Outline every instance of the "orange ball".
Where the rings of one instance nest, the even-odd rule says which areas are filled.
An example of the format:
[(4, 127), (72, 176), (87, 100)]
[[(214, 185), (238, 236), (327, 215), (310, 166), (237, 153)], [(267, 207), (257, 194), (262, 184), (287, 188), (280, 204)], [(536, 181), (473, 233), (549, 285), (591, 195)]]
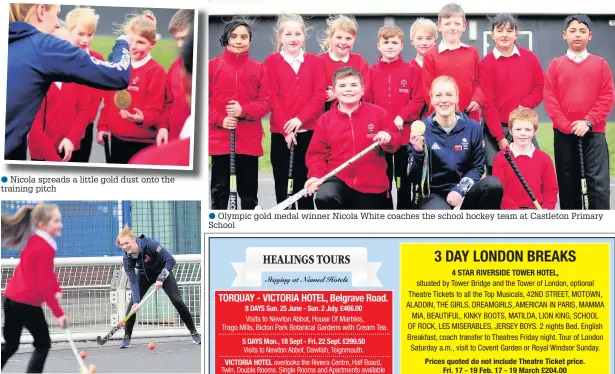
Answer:
[(125, 321), (121, 321), (120, 324), (120, 326), (124, 326), (125, 325)]
[(156, 346), (154, 343), (150, 343), (149, 342), (148, 347), (150, 350), (154, 350)]
[(79, 354), (82, 359), (86, 359), (87, 355), (85, 351), (81, 351)]
[(96, 371), (96, 366), (92, 364), (90, 364), (88, 368), (90, 373), (95, 373)]

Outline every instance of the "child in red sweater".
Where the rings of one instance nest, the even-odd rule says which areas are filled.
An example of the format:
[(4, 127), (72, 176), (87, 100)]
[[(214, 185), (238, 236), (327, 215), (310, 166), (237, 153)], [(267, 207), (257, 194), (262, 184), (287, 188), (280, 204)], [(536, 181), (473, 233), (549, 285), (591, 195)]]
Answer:
[(361, 55), (356, 53), (351, 52), (357, 36), (358, 26), (356, 20), (352, 17), (341, 15), (329, 17), (327, 21), (327, 28), (325, 32), (325, 38), (322, 42), (322, 50), (325, 51), (317, 56), (323, 62), (326, 82), (328, 86), (326, 92), (326, 101), (324, 109), (327, 112), (335, 99), (335, 97), (331, 83), (335, 72), (339, 69), (347, 66), (352, 67), (360, 73), (365, 87), (365, 94), (363, 101), (370, 101), (369, 94), (370, 90), (369, 69), (369, 65)]
[[(104, 57), (99, 52), (89, 49), (96, 31), (99, 17), (92, 8), (84, 7), (76, 7), (67, 14), (65, 23), (70, 35), (69, 41), (72, 45), (77, 46), (84, 50), (91, 56), (101, 61), (105, 61)], [(87, 115), (88, 124), (82, 137), (79, 144), (75, 144), (75, 149), (70, 160), (72, 162), (89, 162), (94, 135), (94, 122), (104, 95), (104, 91), (85, 86), (80, 86), (84, 92), (80, 92), (80, 99), (89, 101), (88, 107), (90, 111)]]
[(163, 111), (166, 76), (164, 68), (152, 58), (150, 52), (156, 43), (156, 20), (152, 12), (146, 11), (129, 19), (124, 27), (124, 32), (132, 37), (132, 42), (130, 48), (132, 68), (129, 85), (126, 91), (133, 97), (130, 107), (126, 109), (119, 109), (114, 104), (114, 95), (117, 91), (111, 91), (106, 94), (104, 106), (98, 124), (97, 143), (103, 144), (103, 135), (110, 133), (110, 143), (111, 163), (118, 164), (126, 164), (139, 151), (156, 142), (156, 138), (159, 131), (158, 126)]
[[(533, 145), (533, 139), (538, 128), (538, 114), (531, 108), (516, 108), (510, 113), (508, 125), (513, 141), (508, 148), (514, 161), (542, 208), (552, 210), (556, 208), (558, 189), (554, 166), (550, 156)], [(499, 179), (502, 183), (504, 192), (501, 204), (501, 209), (535, 209), (534, 204), (520, 182), (504, 155), (505, 150), (501, 150), (494, 158), (493, 165), (493, 176)]]
[(436, 45), (438, 36), (436, 24), (431, 20), (423, 18), (418, 18), (412, 25), (410, 29), (410, 38), (411, 44), (416, 48), (416, 57), (409, 62), (416, 67), (422, 69), (425, 53)]
[(241, 209), (252, 210), (258, 205), (258, 158), (263, 155), (262, 139), (264, 134), (262, 126), (262, 118), (271, 110), (270, 101), (270, 87), (265, 66), (258, 61), (251, 59), (249, 55), (250, 42), (252, 37), (251, 22), (242, 18), (235, 18), (226, 24), (220, 42), (224, 49), (223, 54), (209, 61), (209, 153), (211, 157), (211, 201), (212, 209), (227, 209), (230, 189), (230, 143), (231, 130), (235, 130), (235, 138), (237, 191), (241, 200)]
[[(517, 108), (536, 108), (542, 101), (543, 95), (544, 77), (541, 65), (537, 57), (532, 51), (519, 47), (515, 44), (519, 28), (518, 20), (511, 14), (503, 13), (491, 18), (491, 36), (495, 43), (493, 53), (487, 54), (480, 63), (480, 84), (485, 100), (482, 110), (487, 173), (491, 174), (494, 156), (499, 150), (508, 149), (510, 136), (509, 125), (506, 121), (512, 111)], [(535, 136), (532, 140), (534, 147), (539, 148)]]
[[(57, 161), (82, 162), (81, 158), (74, 157), (80, 146), (88, 125), (94, 120), (100, 102), (96, 102), (94, 93), (96, 90), (87, 86), (70, 83), (55, 82), (50, 87), (32, 124), (31, 130), (28, 135), (28, 145), (31, 161)], [(68, 29), (63, 26), (54, 30), (53, 35), (63, 40), (70, 41), (71, 37)]]
[(401, 145), (395, 154), (386, 153), (387, 161), (387, 175), (389, 179), (389, 192), (393, 180), (395, 180), (397, 195), (397, 209), (410, 209), (412, 205), (406, 171), (408, 158), (407, 146), (410, 134), (410, 123), (418, 119), (425, 104), (422, 95), (422, 88), (420, 80), (421, 69), (403, 61), (400, 54), (403, 49), (403, 31), (394, 24), (381, 27), (378, 33), (378, 48), (381, 53), (378, 63), (370, 67), (370, 80), (372, 84), (370, 88), (373, 103), (379, 106), (387, 111), (387, 123), (393, 122), (401, 134)]
[[(57, 247), (54, 237), (60, 236), (62, 227), (61, 213), (56, 205), (39, 204), (35, 207), (25, 206), (21, 208), (12, 216), (1, 215), (1, 229), (2, 245), (18, 249), (26, 241), (20, 255), (20, 261), (6, 285), (4, 292), (3, 308), (4, 320), (3, 334), (5, 342), (2, 346), (1, 363), (2, 369), (18, 348), (23, 327), (28, 329), (34, 340), (34, 349), (26, 371), (42, 373), (47, 355), (51, 346), (49, 328), (42, 309), (42, 303), (46, 303), (62, 328), (66, 322), (66, 318), (60, 305), (61, 291), (54, 269), (54, 260)], [(36, 233), (31, 233), (31, 227), (36, 227)]]
[[(271, 142), (271, 162), (274, 176), (276, 200), (279, 204), (288, 197), (287, 185), (289, 172), (290, 148), (293, 147), (293, 193), (298, 192), (306, 182), (308, 171), (305, 162), (305, 156), (325, 101), (327, 84), (322, 71), (322, 62), (314, 54), (306, 53), (303, 49), (306, 37), (306, 27), (302, 16), (294, 14), (286, 14), (278, 17), (276, 32), (278, 51), (268, 56), (264, 63), (270, 84), (272, 113), (270, 120)], [(298, 201), (299, 209), (313, 209), (313, 200), (309, 197)]]
[[(191, 113), (190, 103), (185, 100), (184, 88), (182, 84), (183, 61), (181, 55), (172, 64), (167, 73), (165, 93), (165, 103), (163, 115), (159, 125), (159, 131), (155, 142), (159, 146), (166, 144), (171, 140), (178, 139), (184, 124)], [(168, 31), (172, 34), (177, 41), (180, 53), (184, 45), (184, 40), (190, 31), (190, 27), (194, 19), (194, 10), (190, 9), (181, 9), (174, 14), (169, 23)]]
[[(309, 171), (305, 187), (310, 195), (315, 194), (314, 200), (316, 208), (329, 210), (346, 209), (390, 209), (389, 194), (390, 185), (386, 172), (386, 159), (383, 152), (394, 153), (400, 145), (400, 132), (393, 123), (387, 121), (387, 116), (384, 110), (373, 104), (360, 102), (364, 92), (361, 74), (351, 67), (340, 68), (335, 74), (333, 81), (337, 104), (329, 111), (320, 117), (306, 156), (306, 161)], [(319, 179), (370, 145), (378, 141), (382, 147), (372, 151), (321, 184)]]
[[(605, 135), (606, 127), (606, 119), (610, 114), (615, 104), (615, 90), (613, 84), (613, 79), (609, 65), (605, 59), (587, 52), (587, 45), (592, 36), (591, 21), (587, 15), (576, 14), (566, 17), (563, 38), (567, 41), (569, 49), (566, 54), (552, 60), (545, 75), (544, 102), (546, 111), (553, 122), (555, 164), (560, 193), (560, 209), (581, 209), (580, 162), (578, 157), (583, 157), (585, 169), (590, 209), (610, 209), (609, 153)], [(579, 141), (585, 154), (579, 155)]]
[[(189, 167), (192, 160), (191, 141), (194, 131), (194, 120), (192, 116), (189, 116), (182, 125), (182, 130), (177, 139), (172, 139), (165, 145), (160, 147), (153, 145), (141, 151), (131, 158), (129, 164)], [(178, 100), (182, 100), (186, 103), (189, 113), (191, 104), (192, 86), (193, 38), (193, 26), (190, 24), (186, 35), (182, 37), (181, 55), (182, 69), (179, 75), (181, 80), (180, 86), (183, 88), (182, 96), (174, 95), (174, 105), (178, 104)]]
[(423, 93), (425, 99), (430, 106), (430, 111), (433, 112), (429, 95), (434, 78), (445, 75), (454, 78), (459, 88), (459, 106), (462, 111), (466, 111), (471, 119), (479, 121), (479, 111), (483, 98), (478, 79), (479, 75), (479, 56), (476, 48), (461, 42), (461, 37), (466, 28), (466, 22), (464, 10), (457, 4), (451, 3), (444, 6), (439, 12), (437, 26), (442, 35), (442, 41), (437, 48), (432, 48), (425, 54), (424, 58), (422, 79), (424, 88)]

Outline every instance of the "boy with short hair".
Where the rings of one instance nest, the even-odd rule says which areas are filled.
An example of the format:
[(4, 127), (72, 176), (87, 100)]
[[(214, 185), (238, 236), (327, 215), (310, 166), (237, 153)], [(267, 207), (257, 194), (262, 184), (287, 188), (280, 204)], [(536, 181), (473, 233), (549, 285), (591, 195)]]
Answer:
[[(533, 142), (538, 126), (538, 114), (531, 108), (515, 108), (510, 114), (508, 121), (508, 127), (513, 140), (508, 149), (511, 156), (528, 185), (543, 209), (554, 210), (557, 202), (558, 188), (554, 166), (550, 156), (536, 147)], [(501, 204), (501, 209), (535, 209), (533, 203), (504, 155), (505, 150), (501, 150), (494, 158), (493, 165), (493, 176), (499, 179), (502, 183), (504, 192)]]
[[(536, 108), (542, 101), (543, 97), (544, 77), (541, 65), (536, 55), (530, 50), (515, 45), (519, 30), (519, 24), (517, 20), (512, 14), (503, 13), (491, 18), (491, 36), (495, 44), (493, 52), (486, 55), (480, 63), (479, 71), (480, 75), (480, 84), (485, 100), (482, 110), (483, 120), (483, 131), (485, 142), (485, 152), (487, 164), (487, 173), (491, 174), (494, 156), (501, 150), (508, 148), (510, 139), (509, 124), (506, 122), (511, 112), (516, 108)], [(538, 149), (538, 144), (534, 136), (533, 141), (534, 146)]]
[(389, 179), (389, 191), (390, 191), (394, 175), (397, 192), (397, 209), (410, 209), (411, 205), (409, 186), (406, 173), (407, 163), (407, 146), (410, 134), (410, 123), (418, 119), (425, 104), (422, 95), (422, 87), (420, 81), (420, 69), (403, 61), (400, 54), (403, 49), (403, 31), (395, 25), (386, 25), (379, 29), (377, 46), (381, 54), (378, 63), (370, 67), (370, 96), (374, 103), (387, 111), (387, 123), (393, 122), (401, 134), (401, 145), (395, 154), (386, 153), (387, 165), (387, 175)]
[[(466, 30), (466, 22), (464, 10), (457, 4), (449, 3), (439, 11), (437, 27), (442, 34), (442, 40), (438, 46), (427, 51), (424, 56), (422, 80), (424, 89), (423, 94), (427, 103), (431, 105), (429, 94), (433, 80), (439, 76), (445, 75), (453, 78), (459, 87), (459, 106), (462, 111), (467, 111), (470, 118), (479, 121), (479, 110), (484, 100), (479, 84), (479, 55), (476, 48), (461, 42), (462, 33)], [(429, 111), (434, 112), (431, 106)]]
[(165, 91), (165, 102), (162, 119), (160, 127), (166, 129), (166, 131), (159, 131), (157, 138), (157, 145), (165, 144), (170, 140), (178, 139), (184, 124), (192, 112), (189, 103), (185, 100), (184, 89), (182, 85), (182, 77), (183, 63), (181, 52), (184, 46), (184, 40), (189, 33), (190, 27), (194, 20), (194, 10), (190, 9), (180, 9), (174, 14), (169, 23), (168, 29), (169, 33), (173, 35), (176, 40), (180, 54), (168, 70)]
[[(587, 52), (587, 45), (592, 36), (592, 25), (589, 17), (581, 14), (567, 16), (562, 38), (568, 42), (568, 50), (566, 54), (551, 60), (545, 76), (544, 101), (546, 112), (553, 121), (555, 165), (560, 192), (560, 209), (581, 209), (580, 162), (579, 157), (583, 157), (585, 169), (590, 209), (610, 209), (610, 184), (608, 147), (605, 136), (606, 126), (606, 119), (610, 114), (615, 104), (615, 91), (611, 72), (608, 62), (603, 58)], [(579, 139), (582, 143), (583, 155), (579, 155)]]
[(416, 57), (409, 62), (418, 68), (423, 68), (424, 57), (427, 52), (436, 45), (438, 36), (437, 25), (432, 21), (425, 18), (418, 18), (412, 25), (410, 29), (410, 38), (411, 44), (416, 48)]
[[(390, 185), (386, 172), (386, 159), (383, 152), (394, 153), (400, 145), (400, 136), (399, 131), (392, 122), (388, 122), (386, 112), (378, 106), (360, 101), (364, 94), (364, 84), (360, 73), (352, 67), (342, 67), (333, 76), (333, 89), (337, 102), (325, 113), (319, 119), (306, 155), (306, 162), (308, 169), (308, 179), (305, 185), (310, 195), (318, 191), (314, 198), (316, 208), (329, 210), (350, 209), (385, 209), (390, 208), (388, 197)], [(380, 143), (380, 148), (373, 150), (320, 185), (318, 180), (376, 141)]]
[[(92, 8), (86, 7), (76, 7), (67, 14), (65, 24), (70, 34), (70, 43), (83, 49), (91, 56), (101, 61), (106, 61), (101, 53), (89, 49), (96, 31), (98, 22), (100, 17)], [(91, 103), (88, 106), (89, 113), (87, 113), (88, 120), (88, 124), (82, 137), (79, 144), (75, 144), (75, 148), (70, 161), (75, 162), (88, 162), (90, 157), (93, 140), (94, 122), (102, 101), (103, 93), (102, 91), (82, 85), (82, 89), (88, 93), (83, 93)]]

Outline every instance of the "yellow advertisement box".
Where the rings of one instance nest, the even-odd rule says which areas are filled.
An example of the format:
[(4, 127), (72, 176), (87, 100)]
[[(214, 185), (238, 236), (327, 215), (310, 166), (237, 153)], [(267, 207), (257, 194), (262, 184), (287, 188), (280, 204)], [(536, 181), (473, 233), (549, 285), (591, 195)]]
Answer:
[(610, 248), (608, 244), (489, 243), (439, 244), (401, 244), (401, 370), (403, 374), (460, 373), (564, 373), (572, 374), (607, 373), (609, 369), (610, 341), (610, 283), (609, 279)]

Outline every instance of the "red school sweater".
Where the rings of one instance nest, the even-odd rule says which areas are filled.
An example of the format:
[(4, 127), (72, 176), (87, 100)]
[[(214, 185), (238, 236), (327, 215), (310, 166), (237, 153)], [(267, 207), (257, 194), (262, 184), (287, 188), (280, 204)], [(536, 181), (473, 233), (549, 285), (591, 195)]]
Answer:
[(136, 107), (143, 113), (144, 119), (142, 124), (136, 124), (122, 119), (120, 115), (120, 109), (115, 106), (113, 100), (116, 91), (107, 91), (105, 98), (105, 104), (98, 123), (98, 131), (109, 131), (115, 136), (125, 141), (148, 143), (154, 143), (157, 135), (157, 127), (163, 113), (166, 75), (164, 68), (152, 58), (139, 68), (131, 67), (130, 81), (127, 90), (132, 96), (131, 106), (126, 110), (133, 115)]
[(270, 132), (275, 133), (284, 133), (284, 126), (287, 121), (296, 117), (302, 122), (301, 129), (312, 130), (316, 127), (316, 122), (322, 111), (326, 98), (327, 83), (324, 75), (322, 61), (310, 53), (304, 53), (304, 59), (297, 74), (280, 53), (276, 52), (268, 56), (264, 63), (267, 70), (267, 75), (270, 86), (272, 114), (270, 120)]
[(40, 307), (43, 302), (47, 304), (55, 317), (59, 317), (65, 314), (54, 294), (62, 291), (54, 271), (55, 250), (39, 233), (31, 236), (22, 250), (20, 256), (20, 261), (15, 270), (11, 278), (6, 285), (4, 296), (16, 302)]
[(242, 112), (235, 131), (236, 153), (254, 156), (263, 156), (262, 140), (264, 133), (262, 126), (262, 118), (271, 110), (270, 87), (265, 66), (261, 62), (251, 59), (248, 53), (239, 55), (224, 49), (223, 54), (210, 60), (208, 65), (209, 77), (209, 155), (228, 155), (230, 151), (230, 131), (222, 127), (223, 121), (226, 116), (226, 107), (229, 101), (233, 100), (238, 101), (242, 108)]
[(368, 103), (361, 103), (351, 116), (345, 113), (340, 112), (336, 104), (330, 110), (320, 117), (306, 154), (306, 164), (308, 168), (308, 178), (315, 177), (320, 178), (342, 164), (373, 143), (373, 137), (380, 131), (387, 131), (391, 136), (391, 141), (372, 151), (335, 175), (349, 187), (361, 193), (381, 193), (388, 190), (389, 181), (386, 172), (387, 165), (383, 150), (389, 153), (393, 153), (400, 147), (400, 133), (393, 123), (386, 120), (386, 112), (378, 106)]
[(580, 63), (571, 61), (566, 55), (561, 56), (552, 60), (548, 67), (545, 75), (544, 102), (546, 111), (553, 122), (553, 127), (566, 134), (571, 134), (573, 121), (587, 119), (593, 124), (592, 132), (606, 133), (606, 120), (615, 105), (615, 90), (613, 84), (613, 79), (608, 62), (604, 58), (592, 54)]
[(185, 97), (184, 88), (182, 81), (183, 61), (179, 56), (174, 62), (169, 69), (166, 76), (165, 97), (163, 116), (159, 124), (158, 128), (165, 128), (169, 130), (169, 140), (173, 140), (178, 138), (185, 122), (191, 113), (190, 103), (188, 103)]
[(174, 166), (190, 166), (190, 153), (191, 141), (190, 137), (185, 139), (176, 139), (170, 140), (166, 146), (158, 147), (154, 145), (148, 147), (139, 152), (129, 160), (129, 164), (151, 165)]
[(520, 54), (496, 59), (493, 53), (486, 55), (480, 63), (480, 86), (485, 98), (485, 102), (482, 111), (483, 118), (487, 125), (490, 132), (498, 141), (505, 137), (502, 127), (502, 123), (508, 123), (510, 113), (520, 105), (524, 107), (535, 108), (543, 101), (544, 75), (539, 61), (534, 53), (526, 49), (518, 47)]
[(387, 121), (391, 123), (399, 115), (404, 122), (402, 130), (401, 141), (401, 145), (408, 145), (410, 134), (410, 123), (418, 119), (425, 103), (422, 96), (421, 71), (409, 63), (405, 63), (400, 57), (391, 63), (385, 62), (380, 58), (378, 63), (370, 67), (371, 92), (369, 96), (372, 98), (372, 102), (387, 111)]
[(332, 86), (333, 84), (333, 76), (338, 69), (348, 66), (352, 67), (360, 73), (363, 80), (365, 94), (363, 98), (364, 103), (372, 101), (368, 94), (370, 90), (369, 66), (365, 59), (360, 54), (351, 52), (349, 54), (348, 62), (339, 61), (335, 61), (330, 58), (328, 50), (316, 56), (322, 61), (324, 67), (325, 79), (327, 87)]
[(74, 150), (79, 149), (81, 140), (89, 123), (93, 122), (100, 102), (96, 100), (92, 88), (74, 83), (61, 83), (61, 89), (56, 83), (52, 83), (32, 124), (31, 130), (28, 135), (28, 143), (30, 156), (34, 159), (50, 161), (63, 161), (58, 154), (58, 146), (65, 137), (73, 143)]
[[(463, 47), (453, 50), (446, 50), (440, 53), (437, 45), (425, 53), (423, 64), (422, 75), (424, 89), (423, 93), (425, 100), (430, 107), (429, 114), (433, 113), (434, 109), (431, 105), (430, 96), (431, 86), (434, 79), (440, 76), (444, 75), (452, 77), (459, 87), (459, 107), (461, 111), (465, 110), (471, 101), (475, 101), (482, 106), (484, 102), (484, 98), (479, 85), (479, 57), (477, 49), (472, 46)], [(474, 111), (469, 114), (470, 118), (479, 121), (479, 111)]]
[[(553, 162), (549, 155), (543, 151), (535, 149), (531, 158), (526, 155), (520, 155), (516, 158), (511, 150), (510, 154), (518, 168), (543, 209), (554, 210), (556, 205), (559, 190)], [(497, 178), (502, 182), (503, 188), (503, 196), (501, 204), (501, 209), (506, 209), (511, 210), (523, 208), (535, 209), (532, 201), (506, 159), (503, 150), (496, 154), (493, 164), (493, 176)]]

